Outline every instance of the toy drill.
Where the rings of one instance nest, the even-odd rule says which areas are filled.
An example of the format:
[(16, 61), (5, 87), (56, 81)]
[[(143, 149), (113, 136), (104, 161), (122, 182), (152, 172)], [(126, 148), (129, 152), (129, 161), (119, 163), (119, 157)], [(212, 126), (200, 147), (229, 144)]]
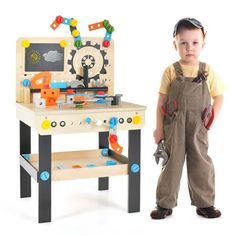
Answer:
[(168, 160), (168, 156), (165, 150), (164, 141), (165, 140), (162, 140), (158, 143), (157, 148), (154, 154), (153, 154), (155, 158), (157, 164), (159, 164), (160, 157), (161, 158), (163, 159), (162, 166), (166, 165), (166, 164)]

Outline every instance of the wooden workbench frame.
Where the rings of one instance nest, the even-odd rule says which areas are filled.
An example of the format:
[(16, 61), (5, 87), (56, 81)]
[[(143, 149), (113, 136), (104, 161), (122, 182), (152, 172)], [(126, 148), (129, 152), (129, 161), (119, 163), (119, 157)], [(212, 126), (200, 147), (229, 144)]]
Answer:
[[(51, 147), (51, 135), (39, 135), (38, 156), (38, 170), (35, 170), (26, 160), (20, 161), (20, 194), (21, 198), (31, 197), (31, 177), (35, 178), (38, 183), (38, 223), (51, 222), (51, 184), (52, 180), (51, 178), (52, 174), (51, 167), (52, 158)], [(128, 130), (128, 213), (140, 211), (140, 146), (141, 129), (136, 130)], [(22, 154), (31, 154), (31, 130), (30, 126), (26, 125), (24, 122), (20, 121), (20, 154), (22, 160)], [(108, 139), (109, 131), (103, 132), (98, 132), (99, 149), (105, 148), (109, 147)], [(98, 190), (109, 190), (109, 176), (103, 177), (98, 177)], [(40, 177), (41, 173), (45, 171), (49, 174), (49, 178), (46, 180), (42, 180)], [(138, 169), (139, 170), (133, 171), (132, 166), (135, 164)], [(115, 154), (119, 159), (119, 155)]]

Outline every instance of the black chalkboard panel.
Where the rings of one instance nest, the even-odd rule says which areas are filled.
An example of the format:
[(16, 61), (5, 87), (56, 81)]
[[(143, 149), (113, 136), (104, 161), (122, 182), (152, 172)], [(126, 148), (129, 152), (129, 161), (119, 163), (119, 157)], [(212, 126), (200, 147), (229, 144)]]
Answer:
[(64, 71), (64, 48), (60, 47), (61, 46), (57, 43), (32, 43), (29, 47), (25, 49), (25, 70), (26, 72), (31, 71), (35, 71), (39, 72), (44, 71)]

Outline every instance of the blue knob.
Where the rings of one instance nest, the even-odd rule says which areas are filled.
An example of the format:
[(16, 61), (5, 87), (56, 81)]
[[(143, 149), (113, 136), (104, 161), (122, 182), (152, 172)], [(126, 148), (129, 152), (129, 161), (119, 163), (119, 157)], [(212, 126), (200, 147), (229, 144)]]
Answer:
[(49, 179), (50, 175), (48, 171), (43, 171), (42, 173), (41, 171), (40, 178), (41, 180), (46, 181)]
[(24, 79), (22, 82), (23, 87), (30, 87), (31, 83), (29, 79)]
[(92, 120), (91, 119), (90, 117), (86, 117), (85, 120), (86, 123), (89, 124), (90, 124)]
[(131, 165), (131, 172), (134, 173), (138, 173), (140, 171), (140, 167), (139, 164), (135, 163)]
[(111, 128), (115, 128), (117, 125), (118, 121), (117, 117), (111, 117), (109, 121), (109, 127)]
[(108, 156), (108, 148), (103, 148), (101, 151), (102, 156)]

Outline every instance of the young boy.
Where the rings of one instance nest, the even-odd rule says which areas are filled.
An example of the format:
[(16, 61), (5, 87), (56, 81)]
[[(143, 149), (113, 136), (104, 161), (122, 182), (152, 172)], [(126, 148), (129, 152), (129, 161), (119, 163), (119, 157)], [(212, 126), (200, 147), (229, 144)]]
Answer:
[[(157, 118), (156, 129), (154, 132), (154, 137), (157, 144), (163, 139), (169, 158), (165, 166), (163, 166), (158, 182), (156, 194), (156, 198), (157, 208), (150, 213), (152, 219), (163, 219), (167, 216), (172, 214), (172, 208), (176, 206), (183, 166), (186, 157), (188, 181), (188, 186), (191, 200), (191, 204), (197, 207), (196, 211), (198, 215), (208, 218), (216, 218), (221, 216), (221, 212), (214, 207), (215, 190), (214, 175), (214, 167), (211, 158), (207, 155), (208, 147), (208, 130), (214, 118), (216, 118), (222, 105), (223, 99), (222, 93), (223, 91), (221, 82), (209, 64), (201, 63), (198, 59), (205, 43), (205, 32), (201, 23), (197, 20), (193, 18), (183, 18), (176, 23), (173, 34), (174, 40), (174, 46), (180, 56), (180, 60), (167, 68), (164, 72), (159, 92), (159, 96), (157, 108)], [(214, 104), (211, 107), (211, 98)]]

